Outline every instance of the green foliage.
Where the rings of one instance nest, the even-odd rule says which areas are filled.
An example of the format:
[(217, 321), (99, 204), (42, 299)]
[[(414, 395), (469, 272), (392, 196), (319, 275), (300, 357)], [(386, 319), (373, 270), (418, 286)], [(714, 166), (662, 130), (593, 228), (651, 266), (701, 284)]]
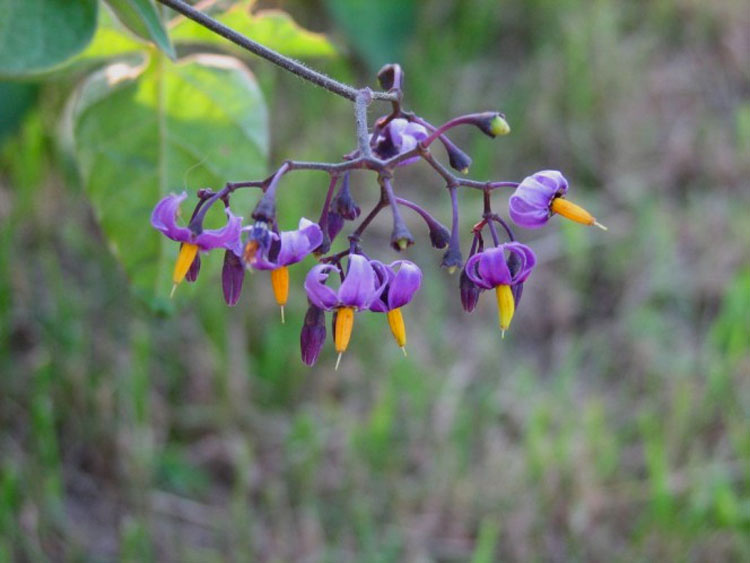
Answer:
[(151, 41), (172, 59), (175, 59), (175, 52), (162, 20), (161, 13), (156, 7), (152, 0), (106, 0), (121, 22), (138, 37)]
[(346, 34), (347, 38), (368, 64), (371, 69), (375, 71), (384, 64), (402, 60), (414, 30), (416, 21), (416, 2), (412, 0), (382, 0), (375, 2), (368, 0), (325, 0), (325, 3), (336, 22)]
[(75, 153), (91, 203), (112, 250), (122, 263), (129, 278), (139, 293), (147, 300), (168, 291), (171, 265), (178, 247), (144, 223), (134, 224), (133, 217), (147, 217), (156, 201), (169, 192), (183, 190), (187, 172), (193, 185), (218, 187), (228, 180), (262, 176), (265, 172), (268, 147), (268, 134), (265, 102), (252, 74), (233, 58), (198, 55), (171, 65), (157, 57), (149, 63), (143, 60), (114, 63), (92, 75), (75, 92), (69, 106)]
[(57, 65), (84, 49), (91, 39), (96, 28), (98, 0), (0, 0), (0, 76), (12, 76), (17, 77), (41, 72)]
[[(245, 0), (232, 5), (226, 11), (212, 15), (215, 19), (244, 35), (267, 47), (289, 56), (306, 57), (329, 57), (335, 55), (335, 49), (324, 35), (308, 31), (300, 27), (287, 13), (276, 10), (261, 11), (255, 14), (250, 11), (254, 4), (254, 0)], [(170, 35), (176, 43), (200, 43), (230, 49), (237, 53), (247, 54), (223, 38), (192, 21), (182, 17), (170, 30)]]

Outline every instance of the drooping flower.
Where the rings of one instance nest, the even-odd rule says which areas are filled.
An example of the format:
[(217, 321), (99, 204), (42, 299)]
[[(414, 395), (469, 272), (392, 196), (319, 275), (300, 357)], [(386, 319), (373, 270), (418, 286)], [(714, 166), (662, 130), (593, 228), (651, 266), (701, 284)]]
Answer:
[(288, 266), (302, 260), (323, 242), (323, 234), (318, 224), (303, 217), (299, 222), (298, 229), (291, 231), (283, 231), (279, 234), (274, 232), (270, 232), (270, 241), (266, 249), (260, 248), (247, 262), (247, 266), (254, 269), (271, 271), (271, 282), (276, 300), (281, 308), (282, 322), (284, 321), (284, 307), (288, 299), (289, 285), (289, 279)]
[(581, 207), (568, 201), (565, 197), (568, 191), (568, 183), (560, 171), (554, 170), (544, 170), (527, 177), (519, 184), (509, 201), (509, 214), (513, 221), (520, 226), (531, 229), (540, 228), (556, 213), (581, 224), (597, 226), (606, 230), (590, 213)]
[(421, 286), (422, 274), (417, 265), (407, 260), (399, 260), (381, 268), (376, 269), (376, 275), (380, 276), (385, 274), (388, 278), (380, 281), (385, 281), (385, 288), (379, 298), (374, 300), (369, 307), (371, 311), (386, 313), (389, 325), (395, 340), (405, 353), (406, 337), (406, 332), (401, 309), (404, 305), (408, 304)]
[(236, 247), (240, 238), (242, 218), (233, 215), (229, 207), (224, 208), (228, 218), (226, 225), (220, 229), (204, 230), (200, 224), (188, 227), (178, 226), (176, 220), (180, 204), (187, 198), (187, 194), (184, 190), (181, 194), (170, 194), (158, 202), (151, 215), (151, 225), (169, 238), (182, 243), (180, 249), (173, 273), (173, 292), (177, 285), (183, 280), (198, 256), (199, 251), (205, 252), (217, 248), (232, 249)]
[[(382, 159), (387, 159), (402, 153), (410, 151), (417, 147), (417, 143), (428, 137), (428, 132), (425, 127), (417, 123), (410, 122), (402, 118), (396, 118), (391, 121), (378, 136), (374, 150), (375, 154)], [(420, 157), (416, 156), (399, 162), (399, 166), (407, 165), (416, 161)]]
[(503, 335), (510, 325), (515, 309), (516, 299), (513, 288), (525, 282), (536, 263), (535, 253), (526, 245), (516, 242), (509, 242), (474, 254), (467, 262), (465, 270), (468, 279), (482, 289), (495, 289), (497, 298), (500, 327)]
[(320, 264), (313, 267), (307, 275), (304, 285), (309, 299), (312, 304), (323, 310), (335, 311), (336, 317), (334, 328), (334, 342), (336, 351), (339, 355), (336, 366), (337, 367), (344, 352), (347, 348), (350, 340), (355, 311), (368, 309), (374, 301), (378, 299), (384, 290), (388, 279), (388, 274), (382, 264), (376, 261), (371, 262), (361, 255), (351, 253), (348, 258), (349, 267), (337, 292), (325, 284), (332, 272), (343, 273), (337, 266), (330, 264)]

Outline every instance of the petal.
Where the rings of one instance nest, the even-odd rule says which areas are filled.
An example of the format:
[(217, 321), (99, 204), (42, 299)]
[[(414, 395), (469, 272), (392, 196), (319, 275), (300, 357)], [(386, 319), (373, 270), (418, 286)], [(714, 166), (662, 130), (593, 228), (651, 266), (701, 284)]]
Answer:
[(276, 261), (281, 266), (297, 263), (303, 259), (313, 250), (319, 246), (323, 239), (323, 234), (318, 224), (314, 223), (303, 217), (299, 223), (299, 229), (295, 231), (286, 231), (281, 233), (281, 247)]
[(553, 189), (555, 193), (555, 196), (561, 196), (566, 194), (568, 190), (568, 182), (559, 170), (544, 170), (534, 174), (533, 177), (541, 184), (549, 189)]
[(485, 283), (493, 287), (500, 285), (511, 285), (512, 281), (512, 277), (508, 268), (506, 259), (504, 245), (494, 248), (490, 248), (479, 254), (483, 257), (479, 261), (477, 269), (479, 276), (483, 279)]
[(386, 288), (395, 275), (391, 269), (381, 262), (376, 260), (371, 260), (370, 264), (373, 268), (375, 275), (376, 288), (375, 292), (377, 296), (370, 303), (369, 308), (371, 311), (385, 313), (389, 310), (385, 298), (383, 294)]
[(409, 122), (404, 130), (404, 134), (412, 137), (417, 141), (421, 141), (428, 137), (428, 133), (425, 127), (417, 123)]
[(349, 269), (338, 293), (340, 303), (345, 306), (354, 307), (358, 309), (367, 308), (375, 298), (375, 272), (367, 259), (361, 255), (349, 254)]
[(390, 267), (393, 271), (398, 265), (398, 270), (389, 284), (387, 301), (389, 310), (398, 308), (403, 306), (410, 302), (413, 296), (420, 288), (422, 279), (422, 275), (421, 271), (417, 265), (407, 260), (402, 260), (391, 263)]
[(187, 227), (181, 227), (176, 224), (176, 216), (178, 212), (180, 204), (187, 198), (187, 194), (184, 190), (181, 194), (170, 194), (158, 202), (153, 211), (151, 217), (151, 223), (154, 228), (158, 230), (171, 239), (182, 242), (191, 242), (193, 234)]
[(404, 118), (397, 118), (392, 120), (388, 126), (387, 133), (391, 142), (398, 152), (402, 152), (401, 148), (403, 143), (403, 135), (408, 123)]
[(470, 280), (479, 287), (485, 289), (490, 289), (494, 287), (485, 281), (478, 272), (478, 266), (483, 257), (483, 252), (475, 254), (468, 259), (465, 266), (466, 273)]
[(240, 239), (242, 218), (234, 215), (228, 207), (224, 209), (228, 218), (227, 224), (223, 228), (212, 230), (205, 230), (195, 238), (195, 243), (199, 246), (201, 250), (207, 251), (216, 248), (223, 248), (232, 249), (236, 248), (238, 239)]
[(549, 219), (551, 215), (548, 207), (535, 206), (531, 205), (520, 195), (514, 193), (509, 200), (509, 214), (514, 223), (525, 228), (533, 229), (542, 227)]
[(521, 243), (511, 242), (504, 245), (507, 250), (515, 254), (520, 259), (520, 265), (513, 278), (513, 284), (519, 284), (524, 282), (529, 276), (533, 268), (536, 264), (536, 258), (535, 254), (531, 248)]
[(325, 285), (325, 283), (331, 271), (340, 271), (335, 266), (324, 264), (318, 264), (311, 269), (308, 273), (305, 280), (304, 285), (308, 297), (313, 304), (321, 309), (330, 310), (336, 307), (338, 303), (338, 297), (335, 291)]

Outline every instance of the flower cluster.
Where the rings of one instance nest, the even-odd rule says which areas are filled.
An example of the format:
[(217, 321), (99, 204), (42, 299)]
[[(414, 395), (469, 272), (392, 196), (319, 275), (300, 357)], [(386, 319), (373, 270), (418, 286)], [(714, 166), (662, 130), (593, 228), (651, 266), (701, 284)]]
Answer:
[[(300, 334), (301, 358), (308, 365), (315, 363), (327, 338), (326, 313), (331, 313), (337, 367), (350, 342), (356, 312), (384, 313), (396, 344), (405, 351), (407, 339), (402, 308), (410, 302), (421, 287), (422, 271), (412, 261), (401, 259), (388, 264), (368, 257), (361, 244), (363, 235), (375, 217), (387, 208), (393, 220), (391, 247), (401, 253), (415, 242), (400, 213), (403, 208), (417, 213), (425, 223), (433, 248), (445, 249), (441, 264), (450, 272), (460, 269), (459, 294), (462, 307), (469, 313), (476, 308), (482, 291), (495, 290), (501, 334), (505, 336), (520, 302), (523, 288), (538, 261), (531, 247), (517, 241), (508, 222), (492, 210), (491, 197), (497, 190), (510, 189), (509, 216), (516, 225), (529, 229), (539, 229), (557, 214), (582, 224), (602, 227), (592, 215), (566, 198), (570, 184), (556, 169), (537, 172), (520, 181), (479, 182), (455, 175), (435, 158), (430, 149), (433, 142), (443, 144), (451, 167), (465, 175), (472, 160), (445, 135), (453, 127), (470, 124), (492, 138), (511, 131), (502, 113), (485, 112), (461, 116), (436, 127), (412, 113), (402, 111), (396, 102), (392, 112), (379, 118), (369, 132), (359, 120), (358, 147), (337, 164), (287, 161), (268, 178), (255, 181), (227, 183), (222, 190), (202, 189), (197, 194), (198, 201), (186, 226), (178, 225), (179, 207), (188, 194), (169, 194), (156, 205), (151, 218), (152, 226), (180, 245), (173, 273), (173, 290), (183, 281), (196, 282), (200, 269), (200, 254), (223, 248), (222, 290), (228, 306), (237, 305), (247, 270), (270, 271), (270, 283), (284, 323), (284, 309), (289, 297), (289, 267), (314, 254), (318, 261), (308, 272), (303, 285), (309, 304)], [(318, 221), (300, 218), (297, 230), (279, 232), (276, 214), (276, 192), (282, 178), (291, 171), (314, 168), (328, 172), (330, 180)], [(426, 162), (445, 183), (452, 210), (450, 230), (420, 205), (398, 196), (392, 182), (395, 169), (419, 162)], [(356, 221), (362, 213), (351, 192), (350, 173), (358, 169), (377, 173), (381, 199), (348, 236), (342, 251), (330, 252), (345, 223)], [(473, 237), (468, 258), (464, 264), (460, 241), (459, 214), (456, 192), (462, 186), (483, 191), (484, 207), (471, 231)], [(262, 192), (246, 226), (230, 209), (231, 195), (239, 188), (259, 188)], [(228, 220), (222, 228), (213, 230), (202, 228), (207, 210), (221, 200)], [(397, 65), (386, 65), (379, 75), (383, 88), (400, 91), (403, 74)], [(363, 107), (368, 103), (367, 91), (363, 91)]]

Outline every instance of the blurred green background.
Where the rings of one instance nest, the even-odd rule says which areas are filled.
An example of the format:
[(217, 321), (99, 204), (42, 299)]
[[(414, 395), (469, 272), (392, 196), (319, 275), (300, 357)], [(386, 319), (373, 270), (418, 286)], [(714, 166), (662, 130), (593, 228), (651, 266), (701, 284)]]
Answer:
[[(457, 277), (442, 271), (421, 224), (407, 216), (418, 243), (406, 254), (424, 268), (425, 287), (404, 313), (409, 337), (407, 359), (393, 342), (383, 316), (358, 315), (351, 345), (337, 373), (330, 339), (312, 370), (299, 361), (299, 330), (306, 305), (301, 283), (311, 259), (294, 269), (286, 324), (281, 324), (266, 274), (248, 276), (239, 306), (229, 310), (220, 297), (221, 255), (207, 258), (196, 285), (179, 287), (174, 311), (157, 313), (130, 291), (125, 273), (108, 248), (75, 167), (61, 147), (58, 131), (65, 100), (82, 75), (74, 70), (20, 82), (2, 82), (0, 116), (0, 561), (387, 561), (750, 560), (750, 26), (750, 14), (743, 0), (586, 1), (582, 0), (283, 0), (259, 2), (261, 8), (282, 8), (304, 27), (328, 34), (340, 55), (306, 60), (351, 84), (375, 86), (374, 74), (383, 62), (400, 61), (406, 73), (405, 105), (436, 124), (464, 112), (498, 109), (506, 113), (513, 133), (495, 140), (461, 129), (452, 138), (474, 158), (471, 178), (519, 180), (538, 169), (560, 168), (572, 183), (571, 196), (611, 228), (606, 234), (554, 219), (545, 230), (520, 233), (540, 257), (508, 336), (500, 340), (494, 300), (487, 294), (471, 316), (459, 307)], [(270, 167), (286, 158), (334, 160), (354, 146), (351, 105), (249, 57), (266, 97), (270, 119)], [(301, 214), (316, 218), (327, 180), (319, 175), (299, 173), (281, 187), (282, 227), (291, 228)], [(397, 174), (397, 189), (448, 222), (449, 208), (441, 182), (422, 164)], [(389, 261), (390, 222), (382, 216), (364, 241), (367, 251)], [(479, 193), (461, 193), (465, 251), (470, 226), (482, 211)], [(378, 197), (372, 177), (354, 177), (353, 192), (364, 209)], [(131, 217), (133, 234), (150, 229), (146, 212)], [(185, 170), (188, 189), (204, 187)]]

